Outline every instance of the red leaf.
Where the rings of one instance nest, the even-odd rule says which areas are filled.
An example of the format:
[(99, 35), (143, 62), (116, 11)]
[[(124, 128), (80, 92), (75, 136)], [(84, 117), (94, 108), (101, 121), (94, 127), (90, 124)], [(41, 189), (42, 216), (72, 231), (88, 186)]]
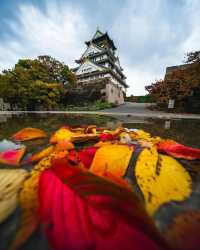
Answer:
[(176, 142), (172, 140), (165, 140), (163, 141), (162, 141), (157, 144), (157, 148), (159, 152), (166, 153), (174, 157), (179, 158), (187, 159), (189, 160), (200, 159), (200, 149), (197, 149), (190, 147), (185, 146)]
[(113, 135), (108, 133), (102, 133), (100, 136), (100, 140), (103, 141), (111, 141), (116, 139), (117, 138)]
[(12, 165), (18, 165), (25, 152), (26, 148), (27, 147), (22, 147), (24, 148), (9, 150), (1, 152), (0, 153), (0, 163)]
[(74, 249), (89, 250), (87, 249), (101, 250), (116, 249), (114, 250), (153, 249), (165, 249), (164, 244), (158, 235), (150, 219), (134, 194), (116, 185), (77, 167), (70, 167), (63, 164), (44, 171), (41, 176), (39, 186), (39, 195), (40, 207), (39, 212), (41, 221), (50, 243), (54, 250)]
[(80, 161), (83, 163), (86, 168), (89, 168), (91, 164), (95, 154), (97, 150), (97, 148), (95, 147), (90, 147), (85, 149), (84, 149), (78, 152), (78, 156)]
[(74, 150), (70, 150), (68, 155), (68, 159), (71, 163), (78, 164), (79, 159), (78, 158), (78, 153)]

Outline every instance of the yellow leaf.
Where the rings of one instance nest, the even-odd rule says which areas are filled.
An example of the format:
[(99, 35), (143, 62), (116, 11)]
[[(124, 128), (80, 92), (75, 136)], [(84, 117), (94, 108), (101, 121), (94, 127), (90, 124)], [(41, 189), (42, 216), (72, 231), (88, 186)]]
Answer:
[(45, 148), (42, 150), (32, 155), (28, 160), (28, 162), (37, 162), (41, 160), (41, 159), (50, 155), (54, 150), (54, 146), (50, 146), (46, 148)]
[(12, 170), (5, 169), (1, 169), (0, 172), (0, 223), (4, 221), (15, 209), (17, 205), (17, 200), (18, 192), (23, 182), (28, 175), (28, 172), (22, 169), (15, 170), (11, 169)]
[(22, 244), (26, 242), (26, 241), (38, 226), (38, 188), (39, 180), (41, 173), (44, 169), (49, 168), (51, 165), (51, 160), (54, 156), (52, 153), (51, 155), (45, 158), (44, 158), (35, 166), (31, 172), (31, 177), (29, 178), (25, 181), (22, 189), (19, 196), (19, 202), (21, 209), (21, 213), (20, 224), (14, 240), (11, 246), (12, 250), (18, 249)]
[(192, 180), (189, 174), (183, 167), (180, 163), (171, 157), (159, 154), (157, 152), (156, 148), (153, 147), (144, 149), (138, 158), (135, 169), (136, 176), (137, 182), (144, 196), (147, 210), (150, 215), (153, 215), (160, 206), (165, 203), (172, 201), (182, 201), (189, 197), (191, 193), (191, 184)]
[(90, 171), (98, 175), (103, 175), (107, 172), (109, 172), (118, 177), (122, 177), (125, 173), (129, 163), (133, 150), (133, 148), (126, 145), (106, 145), (101, 147), (100, 147), (97, 151), (95, 155), (91, 166)]
[(75, 136), (75, 133), (70, 131), (70, 129), (66, 127), (62, 127), (53, 134), (50, 139), (50, 143), (55, 144), (53, 143), (57, 143), (62, 140), (71, 140), (71, 138), (74, 134)]
[(130, 132), (130, 135), (132, 139), (137, 139), (135, 140), (140, 139), (150, 139), (151, 137), (152, 136), (148, 133), (142, 130), (137, 130), (133, 132)]

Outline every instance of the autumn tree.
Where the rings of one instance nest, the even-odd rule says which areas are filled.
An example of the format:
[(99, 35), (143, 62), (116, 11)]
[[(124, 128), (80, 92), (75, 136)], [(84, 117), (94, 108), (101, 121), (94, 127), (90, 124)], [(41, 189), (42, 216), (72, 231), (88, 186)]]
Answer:
[(176, 104), (176, 109), (182, 111), (189, 111), (200, 112), (200, 55), (200, 51), (195, 51), (197, 52), (192, 52), (187, 54), (186, 64), (185, 64), (180, 67), (175, 68), (171, 73), (166, 74), (165, 79), (157, 81), (145, 87), (149, 93), (156, 101), (159, 107), (167, 107), (169, 99), (174, 99)]

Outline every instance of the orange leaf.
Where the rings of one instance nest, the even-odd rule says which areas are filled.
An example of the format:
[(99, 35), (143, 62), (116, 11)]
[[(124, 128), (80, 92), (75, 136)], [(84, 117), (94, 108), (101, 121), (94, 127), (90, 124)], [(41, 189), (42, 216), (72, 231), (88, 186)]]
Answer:
[(97, 151), (95, 155), (91, 166), (90, 171), (98, 175), (103, 175), (107, 172), (109, 172), (118, 177), (122, 177), (125, 173), (127, 168), (133, 151), (133, 147), (130, 147), (126, 145), (118, 145), (115, 144), (111, 145), (107, 145), (100, 147)]
[(43, 131), (39, 129), (35, 128), (25, 128), (21, 130), (12, 136), (12, 138), (16, 141), (23, 141), (36, 139), (40, 138), (44, 138), (47, 137), (47, 134)]
[(74, 149), (74, 144), (70, 141), (67, 139), (62, 140), (58, 141), (58, 142), (55, 147), (55, 151), (57, 152), (58, 151), (70, 150)]

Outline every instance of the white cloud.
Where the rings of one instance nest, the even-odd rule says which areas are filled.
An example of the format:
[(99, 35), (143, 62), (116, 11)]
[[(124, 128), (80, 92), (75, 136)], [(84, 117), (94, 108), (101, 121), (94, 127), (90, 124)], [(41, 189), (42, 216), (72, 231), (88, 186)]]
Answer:
[(131, 86), (128, 90), (128, 94), (141, 95), (145, 93), (144, 90), (145, 85), (149, 85), (157, 79), (160, 79), (164, 77), (166, 67), (183, 63), (184, 55), (187, 52), (200, 49), (200, 18), (200, 1), (193, 2), (189, 1), (180, 5), (169, 6), (163, 0), (147, 1), (149, 0), (131, 1), (131, 0), (126, 3), (120, 14), (120, 18), (117, 18), (113, 26), (113, 32), (120, 46), (121, 63), (127, 76), (127, 83)]
[(190, 32), (188, 36), (183, 42), (181, 48), (182, 52), (185, 53), (189, 52), (190, 51), (200, 50), (200, 1), (194, 1), (196, 0), (190, 1), (192, 0), (187, 0), (187, 13), (186, 13), (188, 20), (189, 23), (190, 21), (190, 28), (191, 26)]
[(39, 55), (47, 54), (57, 58), (72, 66), (75, 59), (79, 58), (80, 54), (83, 49), (83, 45), (81, 42), (87, 38), (89, 33), (89, 28), (80, 9), (74, 8), (72, 6), (66, 5), (62, 6), (62, 8), (57, 5), (53, 5), (49, 3), (46, 13), (44, 13), (38, 8), (31, 5), (19, 5), (18, 18), (17, 22), (10, 22), (9, 24), (12, 31), (16, 36), (11, 37), (0, 44), (0, 69), (8, 68), (13, 66), (19, 58), (30, 58), (36, 57)]
[[(11, 67), (16, 63), (19, 58), (32, 58), (44, 54), (48, 54), (62, 61), (71, 66), (74, 66), (74, 60), (80, 57), (84, 50), (84, 41), (89, 39), (94, 32), (93, 27), (99, 25), (107, 30), (109, 29), (109, 33), (119, 49), (119, 56), (129, 85), (128, 94), (140, 95), (144, 93), (144, 86), (164, 77), (166, 67), (174, 65), (181, 64), (185, 53), (192, 50), (199, 50), (200, 32), (200, 1), (196, 0), (173, 1), (153, 0), (155, 1), (143, 0), (137, 1), (130, 0), (124, 1), (119, 10), (114, 3), (105, 8), (106, 0), (99, 1), (103, 7), (99, 6), (98, 13), (103, 10), (102, 15), (97, 15), (96, 9), (88, 9), (88, 3), (77, 6), (62, 2), (58, 5), (46, 0), (46, 7), (44, 12), (34, 5), (20, 5), (17, 11), (17, 21), (8, 20), (10, 28), (15, 36), (11, 36), (0, 43), (0, 70)], [(116, 12), (112, 9), (116, 7)]]

